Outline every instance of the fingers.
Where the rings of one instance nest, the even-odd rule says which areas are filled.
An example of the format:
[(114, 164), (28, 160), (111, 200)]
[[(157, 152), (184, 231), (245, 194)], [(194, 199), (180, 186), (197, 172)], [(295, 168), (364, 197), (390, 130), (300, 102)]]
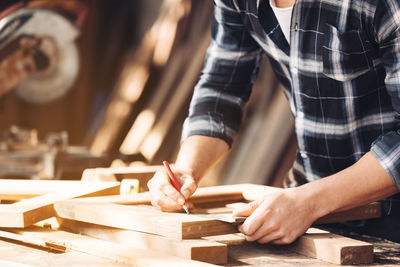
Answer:
[[(269, 220), (271, 216), (271, 210), (265, 205), (258, 206), (254, 211), (244, 222), (239, 228), (240, 231), (246, 235), (246, 240), (250, 241), (254, 241), (260, 238), (264, 235), (274, 230), (275, 226), (274, 225), (270, 226)], [(257, 203), (252, 205), (253, 207), (257, 205)]]
[(285, 191), (280, 193), (271, 194), (260, 199), (258, 203), (251, 203), (246, 207), (234, 213), (236, 215), (250, 215), (239, 228), (239, 231), (245, 235), (247, 241), (256, 241), (260, 243), (287, 244), (294, 242), (296, 238), (305, 232), (312, 222), (309, 218), (309, 214), (306, 209), (302, 209), (303, 205), (297, 203), (297, 199), (290, 195), (291, 191)]
[(245, 217), (249, 216), (257, 209), (259, 205), (259, 201), (254, 201), (250, 203), (245, 205), (241, 206), (233, 211), (233, 216), (245, 216)]
[(197, 184), (194, 179), (193, 177), (183, 174), (185, 175), (180, 176), (180, 180), (182, 185), (181, 188), (181, 192), (185, 199), (187, 199), (195, 192), (197, 188)]
[[(167, 172), (163, 168), (162, 170), (157, 171), (153, 177), (148, 183), (147, 185), (150, 191), (152, 205), (157, 207), (163, 211), (171, 211), (182, 210), (182, 207), (185, 203), (185, 198), (183, 194), (188, 197), (193, 194), (197, 187), (197, 185), (192, 177), (188, 175), (182, 175), (178, 173), (175, 173), (179, 184), (182, 184), (181, 191), (185, 192), (183, 193), (178, 192), (172, 185), (169, 180)], [(189, 208), (193, 207), (193, 204), (187, 201), (186, 204)]]

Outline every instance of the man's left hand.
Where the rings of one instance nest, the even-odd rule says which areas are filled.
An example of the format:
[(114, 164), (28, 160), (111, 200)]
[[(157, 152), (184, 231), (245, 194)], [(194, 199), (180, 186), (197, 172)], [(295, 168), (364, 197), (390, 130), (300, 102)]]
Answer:
[(246, 241), (256, 241), (260, 243), (287, 244), (294, 242), (299, 236), (303, 234), (318, 217), (313, 211), (313, 205), (299, 194), (300, 192), (294, 189), (285, 189), (278, 192), (270, 193), (262, 197), (258, 200), (248, 204), (239, 210), (234, 211), (233, 216), (249, 216), (238, 229), (246, 236)]

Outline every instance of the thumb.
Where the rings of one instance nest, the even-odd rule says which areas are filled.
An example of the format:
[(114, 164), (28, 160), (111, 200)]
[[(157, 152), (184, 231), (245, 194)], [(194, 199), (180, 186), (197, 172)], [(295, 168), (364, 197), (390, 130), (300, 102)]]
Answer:
[(181, 187), (181, 192), (183, 196), (187, 199), (195, 192), (197, 188), (197, 184), (193, 177), (185, 174), (181, 176), (181, 182), (183, 179), (183, 183)]
[(243, 205), (238, 208), (234, 210), (233, 211), (233, 216), (242, 216), (247, 217), (251, 215), (258, 207), (261, 204), (257, 201), (254, 201), (245, 205)]

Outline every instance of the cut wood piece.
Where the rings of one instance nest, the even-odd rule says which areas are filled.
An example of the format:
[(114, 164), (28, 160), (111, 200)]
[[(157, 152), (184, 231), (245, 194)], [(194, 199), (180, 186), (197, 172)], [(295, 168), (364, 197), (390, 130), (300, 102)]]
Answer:
[(58, 219), (61, 229), (65, 229), (73, 232), (82, 234), (99, 239), (118, 243), (125, 246), (130, 246), (141, 249), (150, 250), (157, 252), (168, 254), (184, 258), (189, 259), (216, 264), (227, 264), (227, 245), (211, 241), (198, 239), (178, 240), (164, 237), (156, 235), (121, 229), (86, 223), (67, 219), (59, 218)]
[[(55, 201), (79, 197), (98, 196), (114, 194), (119, 194), (119, 182), (99, 182), (95, 183), (91, 182), (79, 182), (73, 181), (71, 186), (67, 186), (67, 182), (64, 187), (49, 193), (8, 205), (4, 204), (0, 204), (0, 227), (18, 227), (16, 228), (26, 227), (40, 221), (54, 216), (54, 212), (53, 205)], [(24, 181), (13, 181), (13, 183), (9, 182), (4, 182), (3, 185), (8, 185), (0, 188), (0, 192), (9, 192), (11, 188), (17, 187), (23, 188), (30, 185), (34, 185), (33, 181), (27, 181), (26, 185), (24, 185)], [(51, 185), (53, 181), (46, 181), (47, 185)], [(56, 188), (61, 183), (56, 182)], [(40, 181), (39, 185), (44, 185)]]
[(123, 179), (129, 178), (138, 179), (140, 183), (140, 192), (148, 191), (147, 182), (152, 178), (156, 171), (164, 167), (161, 165), (152, 165), (150, 166), (133, 166), (129, 167), (107, 168), (100, 168), (86, 169), (83, 173), (82, 180), (87, 181), (108, 181), (117, 180), (121, 181)]
[[(259, 187), (263, 188), (267, 186), (255, 185), (237, 184), (239, 185), (227, 185), (208, 187), (199, 187), (190, 199), (190, 201), (196, 204), (223, 202), (231, 203), (234, 202), (243, 201), (243, 196), (242, 194), (243, 188), (253, 188), (254, 190)], [(98, 197), (82, 198), (79, 200), (83, 202), (100, 203), (109, 203), (129, 205), (147, 204), (151, 204), (149, 192), (144, 192), (133, 195), (127, 196), (119, 196), (121, 195)]]
[(307, 233), (302, 236), (293, 244), (287, 247), (290, 249), (300, 254), (336, 264), (365, 264), (373, 262), (373, 245), (369, 243), (353, 239), (330, 233), (329, 232), (314, 228), (310, 228)]
[(12, 179), (0, 179), (0, 200), (10, 200), (17, 201), (23, 199), (31, 198), (56, 191), (61, 191), (75, 189), (83, 186), (85, 187), (91, 183), (82, 183), (82, 181), (53, 180), (34, 180)]
[[(297, 241), (290, 245), (281, 247), (284, 249), (288, 249), (300, 254), (336, 264), (365, 264), (373, 262), (373, 245), (369, 243), (330, 233), (316, 228), (310, 228), (307, 233), (299, 237)], [(243, 234), (238, 233), (236, 234), (231, 234), (215, 236), (203, 237), (202, 239), (219, 242), (230, 245), (239, 245), (247, 242)]]
[(0, 238), (2, 238), (21, 242), (23, 243), (41, 247), (49, 249), (57, 250), (58, 251), (64, 252), (66, 251), (66, 247), (62, 245), (58, 245), (47, 242), (37, 238), (22, 235), (7, 231), (4, 231), (0, 230)]
[(232, 234), (217, 235), (211, 236), (203, 237), (201, 238), (205, 240), (217, 242), (229, 245), (238, 245), (243, 244), (247, 242), (244, 235), (241, 233), (236, 233)]
[[(284, 189), (267, 186), (251, 184), (239, 184), (235, 185), (227, 185), (207, 187), (200, 187), (189, 200), (196, 205), (203, 206), (207, 204), (217, 205), (220, 204), (222, 208), (227, 203), (231, 203), (245, 200), (250, 201), (256, 200), (264, 195), (282, 190)], [(339, 222), (365, 219), (372, 218), (379, 218), (381, 215), (381, 204), (378, 202), (374, 202), (366, 205), (354, 208), (350, 210), (338, 212), (326, 215), (315, 222), (314, 224), (321, 224)], [(147, 192), (137, 194), (128, 196), (106, 196), (102, 197), (80, 198), (79, 201), (89, 203), (109, 203), (129, 205), (150, 204), (150, 194)]]
[(162, 212), (153, 207), (147, 206), (128, 206), (102, 203), (102, 204), (77, 201), (60, 201), (55, 203), (55, 209), (58, 216), (64, 218), (102, 225), (112, 227), (138, 231), (155, 234), (177, 239), (189, 239), (198, 238), (204, 236), (224, 234), (237, 232), (237, 227), (231, 224), (213, 219), (206, 219), (193, 215), (189, 215), (181, 213), (174, 213)]
[(314, 225), (331, 223), (348, 221), (375, 218), (381, 217), (381, 202), (374, 202), (369, 204), (354, 208), (349, 210), (332, 213), (325, 216), (317, 220)]
[(58, 230), (57, 231), (35, 227), (31, 227), (23, 230), (12, 229), (25, 238), (32, 238), (59, 246), (64, 246), (68, 249), (78, 251), (97, 256), (110, 259), (120, 263), (132, 264), (132, 266), (172, 266), (170, 267), (180, 266), (184, 267), (189, 266), (197, 267), (198, 266), (216, 266), (211, 264), (181, 258), (165, 254), (157, 253), (149, 250), (139, 249), (93, 238), (91, 237), (80, 235)]

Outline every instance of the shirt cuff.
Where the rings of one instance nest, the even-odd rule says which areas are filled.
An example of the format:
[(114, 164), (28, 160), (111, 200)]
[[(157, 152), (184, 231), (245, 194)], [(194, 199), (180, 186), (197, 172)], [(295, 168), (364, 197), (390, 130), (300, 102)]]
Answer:
[(218, 117), (210, 115), (200, 115), (196, 116), (186, 117), (183, 127), (181, 141), (182, 142), (188, 137), (194, 135), (199, 135), (219, 138), (223, 140), (231, 147), (233, 142), (233, 139), (236, 133), (234, 130), (226, 125), (223, 120)]
[(400, 189), (400, 136), (399, 132), (392, 131), (381, 136), (376, 140), (373, 143), (371, 147), (371, 151), (374, 156), (389, 175), (396, 186)]

